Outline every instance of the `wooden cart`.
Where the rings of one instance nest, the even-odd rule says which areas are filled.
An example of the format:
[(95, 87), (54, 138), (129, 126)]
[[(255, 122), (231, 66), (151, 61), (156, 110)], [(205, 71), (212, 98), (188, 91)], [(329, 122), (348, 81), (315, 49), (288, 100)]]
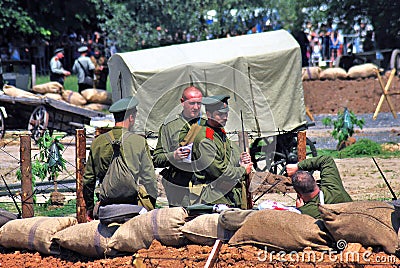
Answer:
[(44, 132), (47, 128), (51, 132), (55, 130), (65, 132), (70, 134), (74, 134), (76, 128), (83, 128), (85, 124), (89, 124), (92, 117), (105, 117), (104, 113), (87, 109), (67, 103), (65, 102), (47, 98), (42, 98), (12, 97), (5, 95), (0, 95), (0, 138), (3, 137), (6, 129), (26, 129), (30, 131), (33, 139), (37, 140)]

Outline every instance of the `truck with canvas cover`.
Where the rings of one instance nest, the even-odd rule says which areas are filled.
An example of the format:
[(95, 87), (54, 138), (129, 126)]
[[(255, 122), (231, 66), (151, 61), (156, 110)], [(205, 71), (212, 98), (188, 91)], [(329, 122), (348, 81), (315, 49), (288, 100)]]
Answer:
[[(253, 142), (253, 160), (269, 160), (263, 168), (284, 157), (285, 162), (291, 153), (295, 153), (287, 146), (292, 146), (298, 130), (307, 128), (306, 114), (301, 76), (301, 54), (299, 45), (288, 31), (280, 30), (270, 32), (168, 46), (113, 55), (108, 62), (113, 101), (129, 96), (134, 95), (139, 99), (140, 103), (134, 130), (146, 135), (157, 132), (162, 123), (180, 112), (180, 100), (183, 89), (191, 84), (200, 88), (206, 96), (221, 94), (229, 94), (231, 98), (229, 103), (230, 109), (229, 117), (225, 130), (233, 134), (243, 130), (248, 133)], [(272, 148), (284, 147), (282, 152), (276, 152), (272, 157), (267, 155), (262, 148), (268, 148), (268, 154), (276, 151)], [(279, 140), (284, 143), (280, 147)]]

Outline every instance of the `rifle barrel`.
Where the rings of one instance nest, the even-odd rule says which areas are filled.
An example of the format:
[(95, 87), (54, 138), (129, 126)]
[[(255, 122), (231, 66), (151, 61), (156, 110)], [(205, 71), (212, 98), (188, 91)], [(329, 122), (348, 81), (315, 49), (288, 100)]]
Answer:
[(397, 200), (396, 194), (394, 192), (386, 178), (381, 170), (379, 166), (373, 156), (372, 159), (377, 168), (385, 182), (391, 193), (393, 197), (393, 200)]

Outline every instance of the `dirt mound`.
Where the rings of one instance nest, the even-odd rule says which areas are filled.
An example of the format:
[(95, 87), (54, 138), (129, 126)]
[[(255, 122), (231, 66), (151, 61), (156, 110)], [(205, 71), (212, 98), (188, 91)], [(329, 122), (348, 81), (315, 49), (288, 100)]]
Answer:
[[(312, 114), (337, 114), (338, 110), (343, 111), (343, 107), (347, 107), (356, 114), (361, 113), (372, 113), (374, 112), (382, 94), (382, 91), (377, 78), (370, 78), (369, 79), (349, 80), (337, 80), (331, 81), (327, 80), (323, 81), (318, 80), (314, 81), (304, 81), (303, 84), (305, 100), (305, 104), (310, 110)], [(396, 104), (400, 102), (400, 77), (395, 77), (392, 82), (389, 90), (389, 94), (397, 112), (400, 111)], [(380, 112), (391, 112), (387, 103), (385, 100)], [(386, 78), (383, 78), (384, 85), (386, 85)]]

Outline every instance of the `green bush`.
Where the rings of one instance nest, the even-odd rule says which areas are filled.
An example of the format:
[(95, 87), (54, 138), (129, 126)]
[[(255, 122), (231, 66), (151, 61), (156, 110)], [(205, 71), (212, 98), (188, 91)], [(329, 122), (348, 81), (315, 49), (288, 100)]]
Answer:
[(374, 156), (382, 153), (382, 149), (380, 145), (380, 144), (377, 143), (368, 139), (360, 139), (355, 143), (347, 147), (340, 151), (339, 155), (342, 157), (347, 157), (366, 156)]

